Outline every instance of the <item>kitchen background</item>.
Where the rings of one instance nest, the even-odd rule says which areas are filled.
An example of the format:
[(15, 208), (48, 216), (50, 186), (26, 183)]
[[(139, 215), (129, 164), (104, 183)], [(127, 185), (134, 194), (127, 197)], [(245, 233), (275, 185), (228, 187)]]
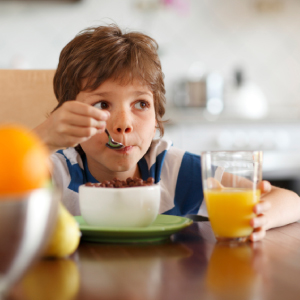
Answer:
[(264, 149), (264, 177), (281, 186), (290, 188), (300, 193), (300, 43), (300, 0), (122, 0), (26, 1), (0, 1), (0, 68), (43, 69), (56, 69), (61, 49), (81, 30), (90, 26), (115, 22), (123, 29), (142, 31), (156, 39), (160, 45), (159, 52), (165, 77), (167, 94), (166, 137), (173, 140), (174, 145), (199, 154), (204, 150), (229, 149)]

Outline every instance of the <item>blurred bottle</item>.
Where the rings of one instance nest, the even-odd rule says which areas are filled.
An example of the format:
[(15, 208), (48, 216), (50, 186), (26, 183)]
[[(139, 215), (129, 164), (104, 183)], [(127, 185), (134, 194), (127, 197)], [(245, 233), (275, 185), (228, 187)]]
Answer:
[(245, 80), (244, 73), (242, 69), (237, 69), (234, 74), (235, 78), (235, 87), (232, 93), (231, 100), (233, 107), (234, 112), (240, 117), (252, 119), (258, 119), (262, 118), (266, 116), (268, 112), (268, 104), (265, 96), (261, 89), (255, 83)]

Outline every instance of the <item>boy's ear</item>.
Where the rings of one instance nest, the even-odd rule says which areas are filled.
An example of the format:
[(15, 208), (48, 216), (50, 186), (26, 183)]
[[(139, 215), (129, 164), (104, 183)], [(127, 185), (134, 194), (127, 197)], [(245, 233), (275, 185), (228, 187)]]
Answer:
[(152, 139), (154, 138), (156, 133), (157, 127), (157, 120), (155, 120), (155, 126), (154, 127)]
[(156, 119), (155, 121), (154, 131), (154, 135), (155, 135), (157, 127), (157, 126), (158, 123)]

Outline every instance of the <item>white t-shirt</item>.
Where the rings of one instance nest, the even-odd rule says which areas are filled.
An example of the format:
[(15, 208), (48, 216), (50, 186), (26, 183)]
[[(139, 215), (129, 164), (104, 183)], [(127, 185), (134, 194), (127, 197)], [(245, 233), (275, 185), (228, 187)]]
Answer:
[[(161, 189), (161, 200), (159, 213), (182, 216), (189, 214), (201, 214), (206, 215), (206, 211), (203, 199), (200, 156), (173, 147), (171, 141), (162, 139), (152, 140), (150, 148), (143, 158), (138, 163), (143, 181), (149, 177), (153, 177), (156, 183), (159, 182)], [(98, 182), (89, 171), (85, 156), (81, 157), (77, 151), (73, 148), (68, 148), (64, 150), (60, 150), (52, 155), (53, 169), (52, 177), (55, 185), (62, 191), (62, 201), (68, 210), (74, 215), (80, 215), (78, 190), (79, 186), (88, 182)], [(200, 212), (199, 209), (203, 202)]]

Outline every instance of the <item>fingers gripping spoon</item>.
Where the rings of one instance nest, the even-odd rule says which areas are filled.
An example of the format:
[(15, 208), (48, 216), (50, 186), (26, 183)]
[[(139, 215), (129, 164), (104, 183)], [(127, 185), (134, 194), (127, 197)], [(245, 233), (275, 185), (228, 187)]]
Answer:
[(125, 147), (122, 143), (116, 142), (113, 140), (109, 133), (107, 129), (105, 129), (106, 135), (107, 133), (108, 137), (109, 140), (107, 144), (106, 142), (106, 146), (111, 149), (123, 149)]

